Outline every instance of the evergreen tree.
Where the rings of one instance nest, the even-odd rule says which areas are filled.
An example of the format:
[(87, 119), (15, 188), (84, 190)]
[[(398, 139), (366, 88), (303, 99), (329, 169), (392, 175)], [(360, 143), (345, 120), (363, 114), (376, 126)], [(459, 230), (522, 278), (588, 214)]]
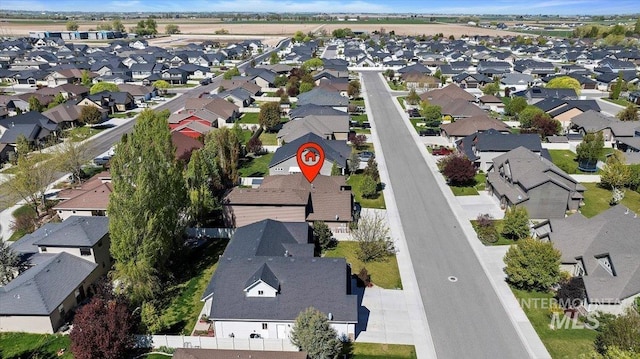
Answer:
[(165, 122), (158, 120), (156, 112), (150, 110), (145, 110), (139, 115), (132, 134), (123, 136), (111, 161), (111, 169), (113, 190), (108, 207), (110, 219), (111, 254), (115, 261), (115, 278), (119, 279), (124, 289), (136, 304), (154, 297), (161, 286), (161, 277), (166, 271), (169, 260), (181, 246), (180, 236), (186, 203), (185, 187), (180, 166), (175, 157), (175, 149), (172, 143), (169, 129)]
[(185, 174), (186, 184), (189, 200), (189, 212), (191, 220), (195, 222), (196, 226), (201, 226), (206, 223), (208, 215), (218, 207), (218, 201), (213, 191), (215, 183), (219, 183), (219, 173), (215, 160), (208, 160), (206, 151), (203, 149), (193, 151)]

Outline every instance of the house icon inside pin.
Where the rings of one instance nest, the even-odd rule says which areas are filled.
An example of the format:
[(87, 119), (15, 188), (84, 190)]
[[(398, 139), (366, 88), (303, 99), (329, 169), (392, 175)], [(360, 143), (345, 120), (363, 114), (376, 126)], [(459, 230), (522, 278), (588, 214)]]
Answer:
[(309, 163), (314, 164), (316, 161), (317, 163), (317, 155), (314, 151), (308, 150), (304, 156), (304, 161), (307, 163)]

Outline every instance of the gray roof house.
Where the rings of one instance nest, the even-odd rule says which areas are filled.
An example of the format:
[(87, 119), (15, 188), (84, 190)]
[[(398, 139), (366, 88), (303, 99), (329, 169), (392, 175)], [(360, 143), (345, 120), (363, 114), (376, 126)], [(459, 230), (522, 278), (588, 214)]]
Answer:
[(20, 270), (17, 276), (6, 285), (0, 288), (0, 331), (43, 333), (54, 333), (67, 319), (67, 314), (93, 291), (92, 284), (110, 269), (111, 263), (109, 252), (108, 217), (82, 217), (74, 216), (60, 223), (49, 223), (13, 243), (11, 247), (18, 255), (21, 261)]
[(297, 152), (299, 147), (308, 142), (313, 142), (319, 145), (323, 149), (325, 156), (324, 163), (319, 174), (327, 176), (331, 175), (331, 170), (334, 163), (344, 172), (347, 168), (347, 162), (351, 154), (351, 147), (347, 144), (346, 140), (328, 140), (315, 134), (309, 132), (282, 146), (277, 149), (268, 167), (270, 175), (286, 175), (300, 172), (299, 166), (296, 157)]
[(309, 104), (313, 104), (323, 106), (329, 106), (342, 111), (347, 112), (347, 108), (350, 100), (346, 97), (341, 96), (339, 92), (330, 91), (323, 89), (318, 88), (314, 88), (313, 90), (298, 95), (298, 99), (297, 106), (303, 106)]
[(583, 134), (590, 132), (602, 131), (605, 141), (609, 141), (613, 142), (622, 150), (626, 150), (625, 146), (621, 146), (622, 142), (626, 140), (633, 142), (633, 138), (640, 138), (640, 124), (636, 121), (621, 121), (616, 118), (608, 116), (594, 110), (590, 110), (574, 117), (571, 121), (571, 128), (578, 131)]
[(217, 336), (224, 337), (248, 338), (255, 333), (266, 339), (273, 338), (288, 340), (291, 327), (300, 312), (311, 306), (326, 314), (331, 324), (340, 334), (354, 339), (358, 313), (357, 295), (351, 295), (350, 268), (344, 258), (324, 258), (314, 257), (314, 245), (311, 239), (310, 227), (305, 223), (280, 222), (268, 219), (238, 228), (219, 260), (219, 264), (201, 299), (205, 304), (205, 309), (213, 324)]
[(523, 147), (518, 147), (493, 159), (493, 164), (489, 167), (487, 177), (487, 190), (499, 200), (503, 209), (518, 206), (526, 207), (530, 218), (535, 219), (564, 218), (566, 211), (577, 211), (583, 199), (585, 188), (574, 179), (541, 155), (533, 152)]
[(588, 311), (600, 311), (616, 314), (622, 313), (626, 307), (631, 306), (636, 298), (640, 296), (640, 242), (637, 237), (640, 230), (640, 217), (622, 205), (617, 205), (591, 218), (587, 218), (578, 213), (565, 218), (549, 220), (534, 226), (534, 235), (541, 240), (550, 241), (562, 254), (561, 267), (573, 275), (582, 277), (586, 294), (581, 309)]
[(285, 123), (280, 130), (277, 135), (279, 145), (290, 142), (309, 133), (314, 133), (328, 140), (347, 140), (349, 132), (349, 115), (343, 114), (339, 116), (319, 116), (311, 115)]
[(490, 129), (486, 131), (473, 134), (456, 141), (456, 146), (459, 152), (464, 153), (468, 159), (475, 163), (479, 169), (486, 172), (493, 163), (494, 158), (518, 147), (524, 147), (537, 154), (542, 156), (550, 161), (550, 156), (547, 150), (542, 148), (539, 135), (535, 134), (519, 134), (503, 133), (493, 129)]

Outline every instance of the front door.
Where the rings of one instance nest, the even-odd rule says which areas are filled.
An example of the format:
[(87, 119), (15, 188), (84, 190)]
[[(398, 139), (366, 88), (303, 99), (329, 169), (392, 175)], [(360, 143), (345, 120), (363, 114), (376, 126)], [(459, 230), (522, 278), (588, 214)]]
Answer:
[(280, 339), (288, 339), (287, 326), (283, 324), (278, 324), (277, 327), (277, 338)]

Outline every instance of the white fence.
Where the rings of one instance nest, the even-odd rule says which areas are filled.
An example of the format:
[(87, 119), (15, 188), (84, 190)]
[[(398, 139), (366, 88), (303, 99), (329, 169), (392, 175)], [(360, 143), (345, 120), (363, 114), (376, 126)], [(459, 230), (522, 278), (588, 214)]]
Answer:
[(141, 335), (136, 337), (137, 346), (143, 348), (158, 348), (162, 347), (175, 348), (192, 348), (215, 349), (240, 350), (271, 351), (298, 351), (299, 349), (291, 344), (288, 339), (258, 339), (224, 338), (200, 336), (183, 336), (161, 335), (151, 335), (147, 336)]
[(196, 238), (202, 237), (219, 238), (231, 238), (235, 232), (235, 228), (186, 228), (185, 232), (189, 237)]

